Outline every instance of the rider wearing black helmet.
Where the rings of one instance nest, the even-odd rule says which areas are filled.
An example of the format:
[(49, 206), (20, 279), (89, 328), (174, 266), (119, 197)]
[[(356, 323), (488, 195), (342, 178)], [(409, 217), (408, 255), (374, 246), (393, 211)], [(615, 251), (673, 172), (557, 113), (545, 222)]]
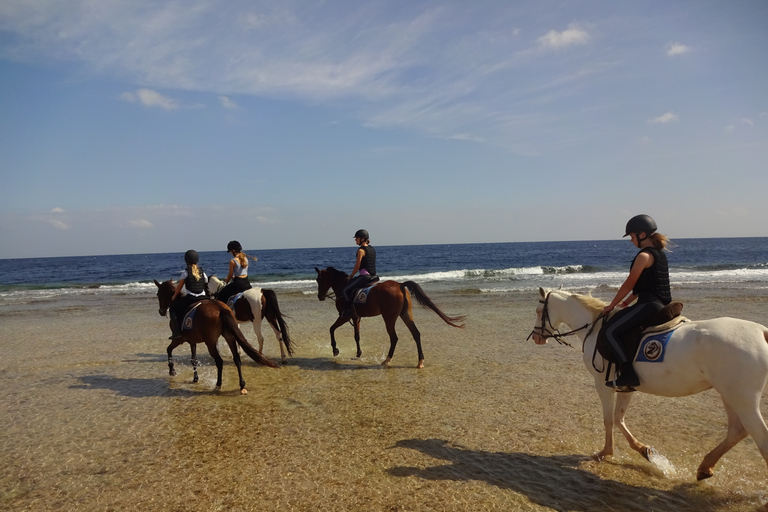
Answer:
[[(645, 214), (632, 217), (627, 223), (624, 237), (629, 236), (634, 245), (640, 249), (632, 262), (629, 275), (610, 304), (604, 308), (604, 314), (608, 314), (618, 305), (622, 305), (624, 309), (616, 313), (608, 322), (605, 329), (606, 338), (620, 360), (618, 367), (618, 377), (605, 384), (621, 390), (631, 391), (641, 383), (632, 365), (633, 354), (627, 354), (621, 342), (622, 335), (636, 327), (640, 326), (671, 301), (671, 295), (667, 257), (663, 251), (668, 243), (668, 238), (657, 232), (657, 225), (653, 218)], [(629, 305), (636, 299), (636, 304)]]
[(257, 262), (257, 258), (245, 254), (242, 250), (242, 246), (238, 241), (234, 240), (228, 243), (227, 248), (227, 252), (233, 256), (229, 263), (229, 268), (225, 283), (229, 283), (216, 294), (216, 298), (225, 303), (232, 296), (245, 291), (252, 287), (248, 278), (248, 257)]
[(193, 250), (188, 250), (185, 254), (184, 258), (187, 266), (181, 275), (172, 298), (172, 302), (169, 309), (172, 334), (171, 338), (181, 337), (182, 335), (178, 319), (183, 316), (190, 305), (199, 300), (206, 297), (206, 291), (207, 276), (199, 265), (199, 256), (197, 252)]
[[(356, 263), (349, 277), (349, 281), (342, 293), (346, 302), (346, 307), (341, 316), (355, 318), (356, 316), (353, 306), (353, 291), (364, 287), (370, 283), (378, 280), (376, 273), (376, 250), (370, 245), (369, 234), (365, 229), (360, 229), (354, 234), (355, 242), (359, 247), (356, 253)], [(359, 271), (359, 276), (355, 276)]]

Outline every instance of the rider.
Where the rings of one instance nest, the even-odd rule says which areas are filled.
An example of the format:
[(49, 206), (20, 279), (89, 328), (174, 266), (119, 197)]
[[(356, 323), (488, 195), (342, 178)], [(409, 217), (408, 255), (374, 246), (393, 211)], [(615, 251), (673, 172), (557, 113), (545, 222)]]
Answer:
[(181, 274), (180, 279), (175, 289), (170, 307), (170, 321), (172, 333), (171, 339), (181, 337), (181, 327), (179, 323), (179, 318), (183, 316), (191, 304), (206, 297), (206, 285), (208, 278), (202, 268), (198, 265), (199, 259), (198, 253), (194, 250), (188, 250), (185, 254), (184, 258), (187, 266)]
[[(354, 291), (364, 287), (370, 283), (377, 281), (375, 261), (376, 261), (376, 251), (370, 244), (368, 231), (364, 229), (360, 229), (354, 234), (355, 242), (359, 247), (356, 253), (356, 262), (354, 267), (342, 292), (345, 300), (345, 309), (341, 316), (351, 318), (357, 318), (356, 312), (354, 311), (353, 304)], [(359, 276), (355, 276), (359, 271)]]
[(246, 255), (242, 250), (241, 244), (238, 241), (234, 240), (228, 243), (227, 247), (227, 251), (233, 256), (229, 263), (229, 271), (224, 283), (229, 283), (216, 294), (216, 298), (225, 303), (232, 296), (252, 288), (251, 284), (248, 278), (248, 259), (249, 257), (255, 262), (258, 258)]
[[(629, 389), (639, 385), (639, 379), (633, 367), (633, 354), (627, 354), (621, 342), (622, 335), (634, 328), (640, 326), (671, 301), (671, 296), (667, 257), (663, 251), (669, 242), (667, 237), (657, 232), (656, 222), (649, 216), (644, 214), (632, 217), (626, 225), (625, 236), (629, 236), (634, 245), (640, 249), (632, 262), (629, 275), (619, 289), (611, 303), (604, 308), (604, 314), (608, 315), (620, 302), (623, 309), (617, 312), (607, 323), (605, 330), (606, 338), (620, 360), (617, 370), (619, 374), (613, 381), (605, 382), (608, 387)], [(630, 305), (636, 298), (637, 303)]]

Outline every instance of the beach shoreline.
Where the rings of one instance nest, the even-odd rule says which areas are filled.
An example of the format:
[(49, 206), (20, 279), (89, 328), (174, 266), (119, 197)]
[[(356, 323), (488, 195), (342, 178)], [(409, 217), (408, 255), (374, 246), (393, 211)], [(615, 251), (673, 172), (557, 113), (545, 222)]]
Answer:
[[(662, 452), (669, 465), (652, 465), (630, 450), (617, 431), (617, 452), (612, 461), (597, 464), (588, 457), (602, 446), (602, 419), (592, 380), (584, 368), (576, 337), (573, 347), (525, 342), (535, 320), (536, 292), (492, 293), (434, 292), (424, 287), (445, 313), (469, 315), (465, 330), (449, 327), (430, 311), (415, 307), (415, 319), (424, 339), (425, 369), (416, 370), (416, 348), (406, 328), (398, 323), (400, 339), (390, 368), (380, 366), (390, 345), (381, 318), (363, 319), (361, 360), (355, 360), (351, 327), (338, 329), (340, 356), (332, 357), (328, 329), (335, 317), (333, 304), (302, 293), (277, 293), (297, 346), (295, 356), (279, 369), (264, 368), (245, 357), (244, 374), (249, 395), (239, 397), (235, 366), (225, 357), (223, 391), (214, 392), (215, 366), (200, 346), (201, 383), (192, 385), (188, 345), (174, 351), (178, 377), (167, 376), (167, 320), (158, 315), (156, 298), (149, 295), (83, 295), (0, 307), (3, 396), (0, 409), (7, 420), (0, 453), (0, 508), (7, 510), (323, 510), (751, 510), (767, 500), (765, 464), (751, 439), (744, 440), (723, 458), (712, 478), (696, 485), (694, 475), (701, 458), (725, 436), (725, 415), (716, 392), (709, 391), (692, 397), (669, 399), (637, 394), (626, 420), (634, 435)], [(732, 316), (768, 324), (768, 297), (758, 290), (741, 297), (737, 290), (677, 291), (675, 299), (685, 302), (684, 315), (692, 319)], [(264, 324), (265, 356), (280, 359), (272, 330)], [(254, 346), (257, 340), (249, 324), (243, 324), (243, 333)], [(610, 299), (608, 290), (594, 295)]]

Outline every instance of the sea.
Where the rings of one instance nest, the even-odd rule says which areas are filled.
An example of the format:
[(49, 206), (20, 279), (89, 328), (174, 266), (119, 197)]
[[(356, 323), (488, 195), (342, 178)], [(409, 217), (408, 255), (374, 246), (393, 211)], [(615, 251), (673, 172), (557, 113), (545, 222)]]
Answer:
[[(618, 240), (376, 246), (378, 275), (383, 279), (416, 281), (427, 290), (484, 293), (502, 293), (561, 287), (580, 292), (616, 289), (627, 276), (630, 263), (637, 250), (627, 238)], [(177, 279), (184, 267), (183, 253), (115, 255), (9, 259), (0, 259), (0, 305), (25, 303), (65, 295), (92, 294), (155, 294), (154, 280)], [(748, 238), (693, 238), (673, 240), (668, 256), (673, 289), (732, 288), (755, 292), (768, 289), (768, 237)], [(353, 268), (356, 246), (346, 247), (262, 250), (246, 249), (247, 253), (259, 259), (249, 267), (249, 277), (253, 286), (309, 294), (316, 293), (316, 268), (335, 267), (348, 273)], [(200, 252), (200, 264), (208, 275), (226, 276), (230, 255), (224, 251)]]

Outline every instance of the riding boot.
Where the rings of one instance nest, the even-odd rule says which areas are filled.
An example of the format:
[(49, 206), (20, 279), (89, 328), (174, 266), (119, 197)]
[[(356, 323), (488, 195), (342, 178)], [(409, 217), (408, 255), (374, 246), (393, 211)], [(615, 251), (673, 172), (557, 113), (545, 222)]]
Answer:
[(169, 315), (170, 317), (170, 326), (172, 331), (172, 335), (168, 338), (170, 339), (179, 338), (183, 336), (181, 330), (178, 320), (177, 315), (171, 311)]
[(641, 385), (640, 384), (639, 378), (634, 370), (632, 362), (630, 361), (620, 363), (618, 367), (619, 376), (612, 381), (605, 382), (607, 386), (622, 390), (634, 391), (634, 387)]
[(356, 319), (360, 317), (356, 312), (353, 302), (354, 301), (348, 300), (345, 305), (345, 307), (341, 314), (341, 317), (345, 318)]

